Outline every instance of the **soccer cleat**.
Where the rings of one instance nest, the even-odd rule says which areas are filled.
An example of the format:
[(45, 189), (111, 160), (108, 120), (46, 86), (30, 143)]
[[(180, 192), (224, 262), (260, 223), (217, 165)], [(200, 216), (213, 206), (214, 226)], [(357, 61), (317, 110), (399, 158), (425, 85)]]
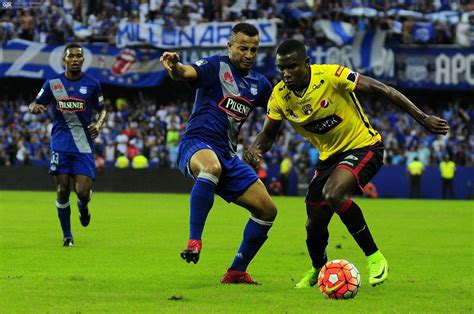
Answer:
[(88, 207), (84, 208), (86, 209), (80, 210), (79, 211), (79, 218), (82, 226), (86, 227), (89, 225), (91, 217), (91, 215), (88, 209)]
[(188, 263), (192, 262), (195, 264), (199, 261), (200, 253), (200, 252), (202, 248), (202, 241), (200, 240), (190, 239), (185, 249), (181, 251), (180, 255), (182, 259), (183, 259)]
[(73, 247), (74, 245), (73, 239), (71, 237), (67, 237), (63, 239), (63, 247)]
[(389, 269), (387, 261), (380, 251), (378, 251), (367, 257), (368, 268), (369, 272), (369, 285), (375, 286), (384, 282), (388, 277), (388, 273)]
[(228, 269), (226, 273), (223, 276), (220, 281), (223, 284), (246, 284), (257, 285), (261, 285), (261, 283), (254, 281), (248, 273), (244, 271), (238, 271), (230, 269)]
[(309, 271), (307, 271), (303, 278), (295, 285), (295, 288), (310, 288), (314, 286), (317, 283), (319, 274), (321, 268), (316, 268), (312, 267)]

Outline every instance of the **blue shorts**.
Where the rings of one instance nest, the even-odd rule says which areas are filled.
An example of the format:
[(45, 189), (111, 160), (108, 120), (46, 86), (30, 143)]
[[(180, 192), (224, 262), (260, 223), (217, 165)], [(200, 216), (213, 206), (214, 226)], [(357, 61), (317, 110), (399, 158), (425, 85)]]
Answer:
[(94, 157), (92, 153), (79, 153), (56, 151), (51, 151), (51, 156), (49, 168), (49, 174), (54, 175), (60, 174), (81, 175), (87, 176), (95, 180), (96, 178), (96, 173), (95, 162)]
[(179, 145), (178, 160), (178, 167), (183, 174), (188, 177), (193, 178), (192, 174), (189, 167), (189, 163), (192, 156), (198, 151), (204, 149), (210, 149), (215, 152), (221, 164), (222, 172), (216, 189), (216, 193), (228, 202), (231, 202), (244, 193), (252, 184), (258, 180), (258, 177), (254, 170), (237, 156), (229, 157), (225, 157), (209, 145), (200, 140), (192, 139), (183, 140)]

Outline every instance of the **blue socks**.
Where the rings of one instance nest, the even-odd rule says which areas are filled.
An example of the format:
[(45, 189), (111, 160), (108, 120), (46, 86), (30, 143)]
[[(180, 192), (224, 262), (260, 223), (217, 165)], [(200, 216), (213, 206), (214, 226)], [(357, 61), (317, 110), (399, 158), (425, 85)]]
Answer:
[(89, 198), (87, 201), (82, 201), (79, 199), (77, 203), (78, 207), (79, 210), (81, 211), (86, 208), (90, 200)]
[(238, 251), (235, 257), (231, 266), (231, 269), (238, 271), (245, 271), (252, 260), (258, 251), (267, 239), (267, 234), (273, 223), (273, 221), (265, 221), (252, 217), (251, 217), (247, 223), (243, 235), (243, 239)]
[(63, 233), (64, 238), (68, 237), (72, 238), (71, 226), (70, 221), (70, 216), (71, 212), (70, 205), (69, 201), (62, 203), (58, 200), (56, 200), (56, 206), (58, 211), (58, 215)]
[(84, 201), (80, 199), (79, 198), (77, 202), (78, 208), (81, 211), (86, 208), (91, 199), (92, 195), (92, 190), (90, 190), (89, 195), (89, 196), (86, 201), (85, 199)]
[(208, 214), (213, 205), (216, 186), (218, 182), (218, 178), (211, 174), (202, 172), (198, 176), (193, 187), (191, 192), (190, 205), (191, 208), (190, 213), (190, 239), (201, 240), (204, 227)]

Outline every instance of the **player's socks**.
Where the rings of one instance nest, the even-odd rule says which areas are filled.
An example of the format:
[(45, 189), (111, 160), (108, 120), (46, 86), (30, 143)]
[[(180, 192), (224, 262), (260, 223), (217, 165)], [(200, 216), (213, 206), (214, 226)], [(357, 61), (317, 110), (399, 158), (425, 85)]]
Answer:
[(308, 271), (306, 272), (304, 276), (295, 286), (295, 288), (301, 289), (302, 288), (310, 288), (316, 284), (318, 280), (319, 273), (321, 269), (322, 268), (317, 268), (313, 267)]
[(58, 213), (58, 218), (59, 218), (63, 234), (63, 238), (72, 238), (72, 235), (70, 221), (70, 213), (71, 213), (69, 201), (63, 202), (58, 201), (60, 200), (56, 200), (56, 205)]
[(238, 251), (233, 261), (232, 265), (230, 269), (237, 271), (245, 271), (249, 264), (268, 237), (267, 238), (267, 234), (273, 223), (273, 221), (265, 221), (252, 217), (251, 217), (247, 223), (243, 235), (243, 239)]
[(88, 208), (88, 203), (90, 202), (92, 194), (91, 190), (89, 196), (87, 199), (78, 199), (77, 206), (78, 204), (80, 223), (85, 227), (89, 225), (91, 217), (91, 215)]
[(366, 222), (360, 207), (350, 199), (340, 208), (334, 211), (339, 214), (342, 221), (346, 226), (348, 230), (351, 234), (359, 246), (364, 252), (366, 256), (368, 256), (376, 252), (378, 249), (374, 241)]
[(204, 227), (208, 214), (213, 205), (216, 186), (218, 182), (218, 178), (209, 173), (201, 172), (198, 176), (193, 187), (191, 192), (190, 205), (191, 208), (190, 213), (190, 239), (201, 240)]

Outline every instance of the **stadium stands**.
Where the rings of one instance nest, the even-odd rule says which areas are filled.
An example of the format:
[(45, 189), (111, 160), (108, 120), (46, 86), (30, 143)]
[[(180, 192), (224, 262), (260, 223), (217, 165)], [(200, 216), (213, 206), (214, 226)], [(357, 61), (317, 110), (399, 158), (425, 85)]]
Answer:
[[(446, 44), (461, 50), (465, 46), (472, 47), (474, 43), (474, 5), (469, 1), (402, 1), (380, 1), (374, 0), (316, 1), (243, 1), (180, 0), (164, 1), (159, 0), (141, 1), (68, 1), (56, 0), (37, 5), (20, 1), (10, 10), (0, 10), (0, 43), (16, 38), (52, 45), (75, 41), (116, 45), (116, 34), (121, 23), (149, 23), (166, 27), (183, 26), (212, 21), (222, 22), (258, 18), (276, 21), (278, 28), (278, 41), (288, 38), (298, 38), (313, 48), (319, 45), (341, 46), (354, 39), (357, 34), (377, 29), (387, 31), (386, 43), (392, 47), (435, 47)], [(151, 167), (175, 167), (176, 144), (191, 112), (192, 90), (183, 85), (180, 97), (170, 102), (167, 91), (146, 89), (125, 89), (105, 94), (109, 115), (107, 125), (96, 142), (99, 165), (104, 161), (105, 167), (113, 167), (117, 158), (123, 154), (130, 159), (139, 154), (146, 156)], [(375, 100), (361, 98), (375, 128), (382, 132), (386, 148), (385, 163), (389, 165), (404, 165), (416, 155), (428, 165), (437, 165), (446, 153), (452, 155), (457, 165), (472, 166), (474, 161), (474, 139), (471, 133), (473, 117), (472, 92), (464, 90), (456, 93), (428, 92), (420, 96), (415, 90), (406, 91), (416, 104), (447, 119), (453, 129), (447, 137), (434, 137), (423, 130), (410, 118), (388, 105)], [(51, 122), (49, 114), (34, 116), (28, 113), (28, 105), (34, 98), (35, 88), (18, 90), (14, 88), (27, 80), (2, 79), (4, 93), (0, 100), (0, 165), (19, 165), (23, 164), (48, 165)], [(299, 177), (309, 177), (319, 153), (286, 127), (282, 130), (278, 143), (266, 160), (267, 165), (279, 165), (283, 157), (290, 155)], [(243, 127), (239, 147), (240, 154), (262, 127), (264, 112), (259, 109)]]

